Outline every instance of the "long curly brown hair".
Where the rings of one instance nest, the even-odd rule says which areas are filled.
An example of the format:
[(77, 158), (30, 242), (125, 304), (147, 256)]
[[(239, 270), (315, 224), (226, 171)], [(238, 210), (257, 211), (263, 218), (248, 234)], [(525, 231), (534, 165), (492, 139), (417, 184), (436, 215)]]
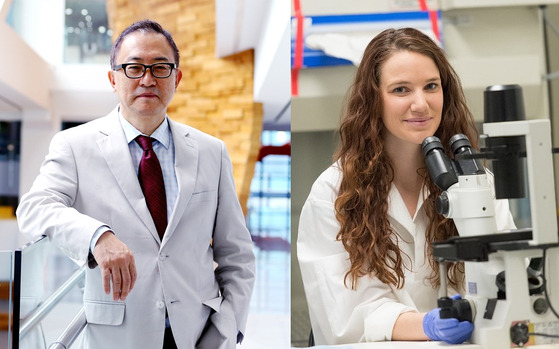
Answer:
[[(435, 134), (446, 148), (452, 135), (463, 133), (471, 140), (473, 147), (477, 148), (478, 132), (472, 115), (467, 106), (458, 76), (447, 60), (441, 48), (424, 33), (411, 28), (385, 30), (374, 38), (367, 46), (346, 99), (346, 104), (339, 132), (340, 143), (334, 159), (341, 168), (342, 176), (338, 196), (335, 202), (336, 217), (341, 227), (337, 237), (343, 244), (349, 255), (351, 266), (345, 277), (346, 285), (348, 276), (351, 280), (351, 288), (355, 290), (359, 278), (368, 275), (375, 276), (381, 281), (399, 288), (404, 286), (404, 257), (398, 246), (398, 238), (390, 225), (388, 215), (388, 194), (395, 175), (391, 160), (384, 150), (384, 126), (382, 120), (383, 103), (379, 86), (383, 64), (396, 52), (404, 50), (419, 53), (429, 57), (434, 61), (439, 71), (444, 95), (441, 123)], [(440, 283), (438, 264), (432, 256), (432, 243), (458, 235), (454, 222), (436, 213), (435, 199), (441, 192), (430, 179), (425, 167), (417, 170), (424, 179), (424, 185), (429, 193), (423, 204), (429, 222), (426, 233), (426, 253), (433, 271), (430, 280), (433, 287), (438, 287)], [(449, 284), (458, 290), (462, 288), (464, 277), (463, 264), (457, 263), (448, 269)], [(451, 155), (447, 146), (447, 156)]]

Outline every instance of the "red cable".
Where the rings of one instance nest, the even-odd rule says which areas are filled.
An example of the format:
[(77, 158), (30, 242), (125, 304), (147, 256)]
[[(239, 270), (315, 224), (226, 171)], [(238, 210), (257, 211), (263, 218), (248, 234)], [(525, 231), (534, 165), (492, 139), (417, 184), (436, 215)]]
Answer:
[(440, 36), (438, 25), (438, 20), (437, 11), (431, 11), (428, 9), (427, 2), (426, 0), (419, 0), (419, 3), (421, 11), (427, 11), (429, 15), (429, 17), (431, 24), (432, 30), (434, 33), (436, 37), (439, 42), (441, 41)]
[(295, 17), (297, 22), (297, 26), (295, 40), (295, 47), (294, 64), (292, 68), (291, 74), (291, 78), (292, 96), (298, 96), (298, 75), (299, 71), (302, 67), (303, 63), (303, 27), (304, 17), (302, 14), (300, 4), (300, 0), (294, 0), (294, 5)]

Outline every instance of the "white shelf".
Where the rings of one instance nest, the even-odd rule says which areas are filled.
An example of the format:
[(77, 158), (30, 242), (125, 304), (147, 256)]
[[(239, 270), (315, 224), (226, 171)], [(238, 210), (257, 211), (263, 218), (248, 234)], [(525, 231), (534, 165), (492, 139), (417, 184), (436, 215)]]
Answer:
[(510, 6), (533, 6), (542, 5), (559, 4), (559, 0), (549, 0), (545, 1), (539, 0), (440, 0), (441, 4), (442, 11), (455, 9), (476, 8), (493, 7)]
[(461, 58), (450, 59), (452, 65), (460, 77), (464, 88), (484, 88), (490, 85), (501, 84), (542, 85), (542, 76), (541, 57), (535, 55), (473, 58)]

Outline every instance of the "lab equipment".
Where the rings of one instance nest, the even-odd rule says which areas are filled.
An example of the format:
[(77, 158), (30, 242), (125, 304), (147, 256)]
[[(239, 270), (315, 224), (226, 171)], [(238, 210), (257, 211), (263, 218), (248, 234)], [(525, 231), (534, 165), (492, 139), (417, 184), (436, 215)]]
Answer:
[[(463, 299), (451, 299), (446, 294), (446, 279), (441, 277), (439, 305), (441, 318), (456, 318), (473, 322), (475, 326), (470, 341), (485, 348), (514, 348), (538, 344), (559, 343), (559, 316), (555, 310), (559, 305), (559, 241), (552, 156), (550, 120), (524, 120), (524, 114), (521, 88), (517, 85), (495, 85), (485, 89), (485, 122), (483, 126), (486, 148), (477, 154), (463, 134), (451, 138), (451, 148), (455, 159), (449, 160), (436, 136), (425, 139), (422, 146), (430, 176), (443, 191), (436, 201), (438, 213), (454, 220), (460, 236), (433, 244), (433, 255), (439, 261), (441, 276), (446, 274), (446, 263), (464, 261), (465, 269), (466, 293)], [(509, 231), (497, 231), (493, 204), (494, 194), (486, 172), (480, 161), (481, 157), (490, 160), (493, 166), (496, 198), (517, 198), (525, 195), (526, 172), (532, 228)]]

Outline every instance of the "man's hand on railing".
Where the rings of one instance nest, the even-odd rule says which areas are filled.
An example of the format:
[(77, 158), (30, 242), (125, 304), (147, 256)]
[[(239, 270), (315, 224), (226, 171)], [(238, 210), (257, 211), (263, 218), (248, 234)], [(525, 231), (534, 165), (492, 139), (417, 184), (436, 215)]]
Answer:
[(130, 249), (115, 236), (113, 232), (107, 231), (100, 237), (95, 246), (93, 254), (100, 269), (105, 293), (110, 294), (112, 280), (113, 298), (115, 301), (119, 300), (124, 301), (134, 286), (137, 276), (134, 257)]

